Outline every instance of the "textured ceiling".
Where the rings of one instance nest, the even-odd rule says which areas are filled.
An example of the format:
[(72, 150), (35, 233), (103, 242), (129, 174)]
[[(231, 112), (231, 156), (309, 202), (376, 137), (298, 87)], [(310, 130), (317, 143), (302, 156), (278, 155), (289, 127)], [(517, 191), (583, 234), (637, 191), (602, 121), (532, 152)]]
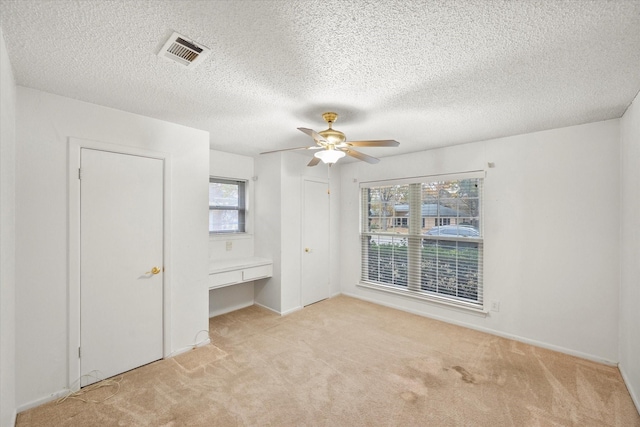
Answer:
[[(400, 148), (373, 148), (361, 150), (378, 157), (479, 140), (620, 117), (640, 89), (640, 0), (522, 0), (443, 0), (191, 1), (149, 0), (127, 1), (70, 1), (0, 0), (1, 25), (18, 84), (61, 95), (211, 131), (211, 148), (253, 156), (262, 151), (308, 145), (313, 141), (295, 128), (326, 129), (320, 113), (334, 110), (340, 115), (335, 126), (351, 140), (394, 138), (401, 142)], [(173, 30), (212, 49), (211, 57), (190, 71), (155, 55)]]

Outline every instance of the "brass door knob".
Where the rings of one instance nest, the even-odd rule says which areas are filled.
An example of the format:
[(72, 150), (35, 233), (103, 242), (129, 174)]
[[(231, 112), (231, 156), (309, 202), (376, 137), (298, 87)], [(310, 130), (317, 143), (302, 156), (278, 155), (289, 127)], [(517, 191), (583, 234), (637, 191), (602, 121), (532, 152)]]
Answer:
[(146, 274), (151, 274), (155, 275), (161, 272), (161, 269), (158, 267), (154, 267), (151, 269), (152, 270), (145, 273)]
[(308, 252), (306, 253), (310, 252), (310, 249), (309, 248), (305, 248), (305, 252)]

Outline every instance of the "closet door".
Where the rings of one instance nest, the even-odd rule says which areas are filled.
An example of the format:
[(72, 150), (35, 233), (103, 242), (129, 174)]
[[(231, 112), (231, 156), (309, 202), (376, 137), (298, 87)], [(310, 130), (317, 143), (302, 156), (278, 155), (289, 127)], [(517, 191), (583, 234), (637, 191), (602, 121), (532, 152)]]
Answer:
[(301, 293), (303, 306), (309, 305), (324, 299), (329, 298), (330, 294), (329, 235), (329, 204), (328, 183), (309, 180), (304, 180), (303, 189), (303, 208), (302, 235), (303, 243)]
[[(81, 374), (101, 378), (106, 378), (162, 358), (163, 352), (163, 176), (164, 161), (160, 159), (82, 148), (81, 153), (80, 212), (80, 358)], [(88, 377), (83, 377), (82, 386), (96, 381)]]

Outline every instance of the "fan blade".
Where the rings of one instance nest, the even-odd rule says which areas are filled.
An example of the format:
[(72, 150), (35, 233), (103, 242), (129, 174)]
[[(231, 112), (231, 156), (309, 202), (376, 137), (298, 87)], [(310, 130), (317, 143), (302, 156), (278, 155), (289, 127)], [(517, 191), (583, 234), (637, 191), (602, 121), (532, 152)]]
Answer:
[(368, 140), (363, 141), (346, 141), (346, 144), (357, 147), (395, 147), (399, 146), (399, 142), (394, 140)]
[(380, 161), (379, 159), (365, 154), (354, 150), (346, 149), (347, 150), (343, 150), (346, 154), (359, 160), (361, 160), (371, 164), (375, 164), (379, 162)]
[(300, 150), (316, 150), (321, 149), (324, 147), (316, 146), (309, 146), (307, 147), (299, 147), (276, 150), (275, 150), (264, 152), (259, 153), (261, 154), (265, 154), (279, 152), (287, 151)]
[(322, 144), (326, 144), (327, 142), (320, 134), (313, 130), (308, 128), (297, 128), (297, 129), (310, 136), (318, 143)]
[(313, 158), (307, 165), (308, 167), (312, 167), (317, 165), (320, 161), (322, 159), (316, 158), (318, 157), (313, 157)]

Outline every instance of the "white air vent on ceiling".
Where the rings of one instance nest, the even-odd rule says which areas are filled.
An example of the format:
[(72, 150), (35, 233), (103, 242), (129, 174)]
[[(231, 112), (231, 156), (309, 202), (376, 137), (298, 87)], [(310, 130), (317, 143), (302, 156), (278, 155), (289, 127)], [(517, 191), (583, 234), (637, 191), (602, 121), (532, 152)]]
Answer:
[(158, 56), (171, 60), (187, 68), (193, 68), (211, 53), (210, 49), (202, 45), (196, 43), (175, 32), (174, 32), (161, 49), (158, 54)]

